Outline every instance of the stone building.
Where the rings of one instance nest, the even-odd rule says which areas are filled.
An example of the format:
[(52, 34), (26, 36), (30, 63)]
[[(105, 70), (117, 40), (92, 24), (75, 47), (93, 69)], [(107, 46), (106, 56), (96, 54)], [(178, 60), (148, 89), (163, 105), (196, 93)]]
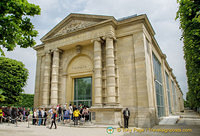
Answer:
[(34, 105), (36, 107), (43, 106), (48, 107), (60, 104), (71, 103), (77, 105), (81, 103), (89, 106), (91, 113), (91, 121), (96, 124), (114, 124), (123, 123), (123, 119), (122, 110), (127, 107), (130, 109), (131, 114), (129, 122), (130, 126), (145, 127), (150, 127), (156, 124), (160, 118), (183, 110), (183, 103), (182, 92), (174, 75), (166, 60), (166, 55), (163, 54), (154, 37), (155, 33), (146, 15), (135, 15), (116, 20), (113, 16), (107, 16), (80, 14), (70, 14), (50, 31), (41, 39), (42, 44), (33, 48), (37, 51), (37, 64)]

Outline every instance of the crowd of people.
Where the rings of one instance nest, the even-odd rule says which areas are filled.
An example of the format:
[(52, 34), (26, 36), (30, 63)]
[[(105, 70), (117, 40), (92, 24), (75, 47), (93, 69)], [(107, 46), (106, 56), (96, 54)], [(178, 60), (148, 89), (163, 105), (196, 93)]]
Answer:
[(10, 122), (14, 124), (17, 121), (15, 120), (23, 121), (27, 121), (28, 119), (29, 114), (30, 116), (30, 111), (29, 107), (28, 109), (26, 109), (22, 107), (17, 107), (19, 108), (13, 107), (0, 107), (0, 122), (5, 122), (12, 121)]
[(8, 122), (8, 121), (14, 124), (17, 121), (28, 121), (28, 119), (31, 119), (33, 125), (46, 125), (47, 123), (47, 119), (50, 119), (51, 123), (51, 127), (50, 127), (51, 129), (54, 123), (55, 127), (56, 128), (57, 128), (56, 123), (56, 121), (61, 122), (62, 120), (64, 124), (69, 123), (70, 123), (72, 119), (74, 121), (74, 125), (78, 125), (78, 122), (79, 120), (83, 122), (89, 121), (89, 107), (81, 104), (78, 106), (69, 104), (69, 106), (66, 104), (62, 106), (60, 105), (55, 106), (57, 107), (51, 107), (51, 109), (43, 108), (37, 108), (33, 109), (20, 107), (0, 107), (0, 123), (3, 122)]

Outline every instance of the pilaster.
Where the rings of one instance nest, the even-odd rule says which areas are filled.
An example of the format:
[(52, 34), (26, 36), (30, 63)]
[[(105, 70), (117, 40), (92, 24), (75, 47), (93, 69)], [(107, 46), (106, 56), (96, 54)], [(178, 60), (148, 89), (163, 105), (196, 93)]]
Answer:
[(112, 36), (108, 36), (104, 39), (106, 39), (106, 85), (107, 89), (106, 87), (107, 93), (107, 101), (106, 105), (111, 106), (117, 105), (116, 104), (116, 84), (115, 77), (116, 79), (115, 68), (115, 64), (114, 47), (114, 37)]
[(60, 54), (61, 50), (59, 49), (54, 49), (53, 52), (53, 59), (52, 68), (52, 72), (51, 87), (51, 105), (57, 105), (58, 103), (58, 84), (59, 68), (59, 62)]
[(164, 105), (165, 109), (164, 107), (165, 111), (165, 116), (168, 116), (169, 114), (168, 100), (167, 97), (168, 99), (167, 92), (167, 87), (165, 73), (165, 65), (166, 55), (164, 55), (160, 58), (162, 58), (161, 63), (161, 67), (162, 77), (163, 91)]
[(94, 44), (94, 83), (95, 99), (95, 107), (102, 107), (102, 55), (101, 42), (102, 42), (100, 38), (97, 38), (93, 40)]
[(45, 61), (44, 72), (43, 87), (43, 94), (42, 101), (42, 105), (47, 106), (49, 105), (49, 101), (50, 89), (50, 84), (51, 68), (51, 52), (49, 51), (48, 50), (45, 54)]

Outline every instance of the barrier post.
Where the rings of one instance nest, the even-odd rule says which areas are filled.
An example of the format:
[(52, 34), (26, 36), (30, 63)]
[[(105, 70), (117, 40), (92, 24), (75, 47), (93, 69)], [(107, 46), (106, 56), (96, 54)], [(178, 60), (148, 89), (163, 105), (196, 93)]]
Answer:
[(15, 118), (16, 124), (15, 128), (16, 127), (18, 127), (17, 124), (17, 118)]
[(30, 128), (29, 125), (29, 115), (28, 117), (28, 127), (26, 128)]
[(46, 127), (47, 128), (49, 128), (49, 119), (47, 115)]
[(9, 125), (10, 117), (8, 117), (8, 127)]

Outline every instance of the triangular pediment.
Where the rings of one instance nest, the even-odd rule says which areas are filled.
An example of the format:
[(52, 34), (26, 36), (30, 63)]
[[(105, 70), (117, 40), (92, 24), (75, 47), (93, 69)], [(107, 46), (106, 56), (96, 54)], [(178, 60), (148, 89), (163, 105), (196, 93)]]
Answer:
[(114, 19), (114, 17), (110, 16), (102, 16), (96, 15), (78, 14), (71, 14), (65, 18), (43, 37), (42, 37), (41, 41), (44, 41), (53, 38), (57, 37), (73, 32), (89, 27), (99, 23), (110, 19)]

